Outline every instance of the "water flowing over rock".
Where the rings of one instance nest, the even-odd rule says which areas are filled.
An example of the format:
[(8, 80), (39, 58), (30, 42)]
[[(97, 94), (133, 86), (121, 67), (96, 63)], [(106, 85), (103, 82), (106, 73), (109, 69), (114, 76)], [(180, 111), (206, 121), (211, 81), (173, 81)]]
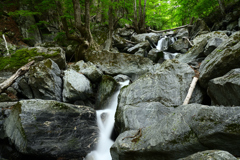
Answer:
[[(121, 119), (124, 117), (120, 116), (128, 113), (127, 107), (128, 105), (137, 107), (135, 106), (139, 103), (148, 102), (160, 102), (163, 106), (170, 107), (174, 107), (178, 106), (182, 104), (187, 94), (188, 89), (192, 80), (192, 78), (195, 74), (193, 70), (186, 64), (173, 60), (167, 60), (162, 64), (158, 66), (153, 70), (140, 77), (140, 78), (128, 86), (122, 89), (119, 96), (119, 102), (117, 110), (116, 118), (116, 122), (119, 133), (126, 129), (121, 126), (128, 126), (128, 124), (124, 124), (128, 119)], [(190, 103), (202, 103), (203, 96), (200, 90), (199, 85), (195, 89)], [(128, 116), (131, 117), (131, 115)]]
[(213, 79), (209, 82), (208, 89), (208, 94), (211, 98), (213, 105), (235, 106), (240, 106), (240, 98), (239, 100), (240, 94), (240, 68), (238, 68), (232, 70), (226, 74), (224, 76)]
[(90, 97), (93, 93), (90, 81), (82, 74), (75, 71), (71, 69), (64, 71), (63, 84), (63, 102), (74, 102), (78, 100), (85, 100)]
[(239, 31), (235, 33), (228, 40), (224, 42), (219, 46), (210, 54), (208, 55), (202, 63), (199, 70), (200, 72), (200, 76), (199, 80), (202, 87), (206, 88), (208, 85), (208, 83), (211, 79), (222, 76), (228, 72), (232, 69), (237, 68), (239, 68), (240, 57), (239, 55), (240, 45), (240, 41), (239, 36), (240, 38), (240, 33)]
[[(56, 63), (50, 59), (46, 59), (46, 60), (40, 62), (33, 66), (31, 66), (29, 70), (28, 83), (32, 91), (33, 95), (34, 98), (50, 100), (56, 100), (61, 101), (62, 99), (62, 86), (61, 71)], [(21, 91), (27, 97), (31, 98), (31, 93), (29, 89), (29, 88), (25, 86), (26, 82), (25, 83), (23, 78), (21, 82), (22, 83), (18, 83), (18, 87)], [(28, 89), (26, 91), (23, 89)]]
[(232, 155), (228, 152), (219, 150), (206, 150), (208, 151), (199, 152), (185, 158), (177, 159), (180, 160), (237, 160), (237, 158)]
[(145, 73), (152, 67), (153, 63), (152, 61), (147, 58), (141, 57), (136, 55), (132, 55), (124, 53), (114, 53), (106, 51), (96, 51), (92, 52), (88, 52), (85, 56), (87, 57), (85, 57), (87, 61), (90, 61), (97, 66), (106, 74), (112, 75), (123, 74), (130, 76), (130, 77), (134, 75), (140, 75)]
[(4, 124), (5, 132), (11, 141), (16, 147), (19, 152), (26, 154), (36, 154), (40, 156), (59, 158), (60, 157), (70, 159), (79, 158), (81, 159), (94, 148), (96, 144), (97, 134), (98, 129), (96, 122), (96, 113), (92, 108), (84, 106), (76, 106), (69, 104), (61, 103), (56, 101), (44, 100), (39, 100), (25, 100), (21, 101), (17, 104), (12, 107), (10, 115), (5, 119)]
[(116, 90), (118, 86), (118, 84), (114, 78), (110, 76), (104, 75), (102, 78), (102, 79), (99, 85), (96, 99), (96, 109), (105, 109), (102, 107), (105, 107), (108, 99), (109, 99), (110, 95), (112, 95)]
[(239, 126), (240, 118), (239, 120), (240, 107), (224, 107), (206, 106), (198, 104), (190, 104), (181, 106), (175, 109), (175, 111), (166, 116), (158, 122), (144, 128), (142, 128), (139, 135), (133, 138), (129, 137), (134, 135), (140, 130), (132, 130), (126, 131), (120, 134), (111, 149), (111, 154), (114, 160), (155, 160), (163, 159), (164, 160), (174, 160), (185, 157), (200, 151), (208, 150), (214, 148), (227, 151), (236, 156), (240, 155), (239, 147), (238, 146), (240, 137)]

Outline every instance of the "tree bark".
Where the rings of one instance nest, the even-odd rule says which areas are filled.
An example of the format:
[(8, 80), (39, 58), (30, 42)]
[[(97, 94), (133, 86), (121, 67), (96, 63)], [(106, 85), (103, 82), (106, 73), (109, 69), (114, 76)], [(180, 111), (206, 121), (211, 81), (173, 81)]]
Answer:
[(171, 29), (164, 30), (158, 31), (154, 31), (156, 30), (149, 29), (150, 31), (156, 33), (160, 33), (174, 30), (188, 27), (192, 27), (192, 25), (185, 25), (183, 26), (178, 27)]
[[(112, 2), (109, 6), (108, 14), (109, 16), (109, 20), (108, 18), (109, 21), (109, 23), (108, 28), (109, 26), (108, 38), (106, 42), (106, 44), (104, 48), (104, 49), (109, 51), (111, 47), (112, 41), (113, 26), (113, 11)], [(113, 0), (110, 1), (113, 2)]]
[(226, 14), (225, 13), (225, 11), (224, 0), (218, 0), (219, 5), (222, 15)]
[(19, 76), (23, 74), (28, 70), (29, 70), (30, 66), (36, 61), (32, 61), (23, 66), (19, 69), (18, 69), (14, 75), (13, 75), (8, 79), (2, 83), (0, 85), (0, 93), (6, 88), (10, 86)]
[(134, 27), (136, 32), (139, 33), (138, 23), (137, 14), (137, 4), (136, 0), (134, 0), (133, 7), (134, 5), (134, 16), (133, 25)]

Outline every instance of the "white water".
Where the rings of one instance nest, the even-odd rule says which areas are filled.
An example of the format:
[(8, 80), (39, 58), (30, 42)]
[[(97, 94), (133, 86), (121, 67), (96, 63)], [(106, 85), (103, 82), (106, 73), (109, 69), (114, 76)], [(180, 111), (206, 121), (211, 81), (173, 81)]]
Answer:
[[(112, 95), (109, 101), (109, 103), (106, 110), (98, 110), (97, 113), (97, 123), (100, 131), (99, 135), (99, 139), (96, 150), (94, 151), (93, 151), (86, 156), (85, 160), (112, 160), (110, 152), (110, 149), (114, 142), (110, 139), (111, 134), (113, 129), (115, 120), (114, 119), (115, 114), (117, 106), (118, 100), (118, 96), (120, 92), (120, 89), (117, 92)], [(121, 86), (120, 88), (121, 88), (124, 86), (129, 84), (129, 80), (128, 80), (124, 82), (119, 82)], [(106, 114), (107, 115), (103, 123), (101, 116), (102, 114)]]
[(165, 60), (170, 59), (175, 59), (175, 57), (179, 54), (181, 53), (173, 53), (167, 52), (163, 52), (164, 54), (164, 58)]
[(5, 38), (4, 33), (2, 36), (4, 40), (6, 49), (7, 49), (7, 55), (9, 55), (9, 51), (6, 39)]
[(159, 40), (156, 48), (161, 51), (167, 50), (168, 48), (168, 39), (166, 35), (164, 38), (162, 38)]

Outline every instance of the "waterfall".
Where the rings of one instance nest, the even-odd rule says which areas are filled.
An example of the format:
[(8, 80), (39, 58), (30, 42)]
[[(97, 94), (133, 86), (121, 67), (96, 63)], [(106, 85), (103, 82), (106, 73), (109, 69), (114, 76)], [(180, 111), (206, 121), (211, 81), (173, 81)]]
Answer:
[[(120, 87), (119, 90), (112, 95), (109, 100), (109, 105), (108, 103), (107, 109), (97, 111), (97, 123), (100, 131), (99, 135), (99, 139), (96, 150), (94, 151), (93, 151), (86, 156), (85, 160), (112, 160), (110, 152), (110, 149), (114, 142), (110, 139), (111, 134), (113, 130), (115, 120), (114, 119), (115, 114), (117, 106), (118, 100), (118, 96), (122, 87), (127, 85), (129, 84), (129, 80), (128, 80), (124, 82), (118, 82), (120, 83)], [(103, 114), (105, 116), (104, 118), (106, 119), (102, 120), (102, 118)]]
[(2, 36), (4, 40), (6, 49), (7, 49), (7, 57), (9, 55), (9, 51), (6, 39), (5, 38), (4, 33)]
[(173, 53), (167, 52), (163, 52), (164, 54), (164, 58), (165, 60), (170, 59), (175, 59), (177, 55), (181, 54), (179, 53)]
[(162, 38), (159, 40), (156, 48), (161, 51), (167, 50), (168, 48), (168, 37), (166, 36), (163, 38)]

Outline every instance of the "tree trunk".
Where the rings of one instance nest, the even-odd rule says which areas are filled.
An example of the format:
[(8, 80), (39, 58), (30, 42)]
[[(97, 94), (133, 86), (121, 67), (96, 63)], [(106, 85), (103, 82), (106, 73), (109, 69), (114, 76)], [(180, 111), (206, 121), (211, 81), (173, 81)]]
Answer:
[(225, 13), (225, 11), (224, 0), (218, 0), (219, 5), (222, 15), (226, 14)]
[(198, 78), (196, 77), (194, 77), (191, 84), (187, 95), (184, 101), (183, 105), (185, 105), (189, 103), (191, 97), (195, 87), (198, 80)]
[(106, 42), (105, 48), (104, 49), (109, 51), (111, 47), (112, 41), (113, 26), (113, 9), (112, 4), (113, 0), (111, 0), (111, 4), (109, 5), (109, 9), (108, 13), (109, 17), (109, 26), (108, 24), (109, 27), (108, 38)]
[(134, 5), (134, 16), (133, 25), (135, 29), (136, 32), (139, 33), (138, 25), (138, 21), (137, 16), (138, 16), (137, 13), (137, 5), (136, 0), (134, 0), (133, 7)]
[(145, 20), (146, 14), (146, 0), (144, 0), (144, 4), (143, 13), (142, 17), (143, 15), (142, 20), (143, 18), (142, 27), (142, 32), (146, 32)]

